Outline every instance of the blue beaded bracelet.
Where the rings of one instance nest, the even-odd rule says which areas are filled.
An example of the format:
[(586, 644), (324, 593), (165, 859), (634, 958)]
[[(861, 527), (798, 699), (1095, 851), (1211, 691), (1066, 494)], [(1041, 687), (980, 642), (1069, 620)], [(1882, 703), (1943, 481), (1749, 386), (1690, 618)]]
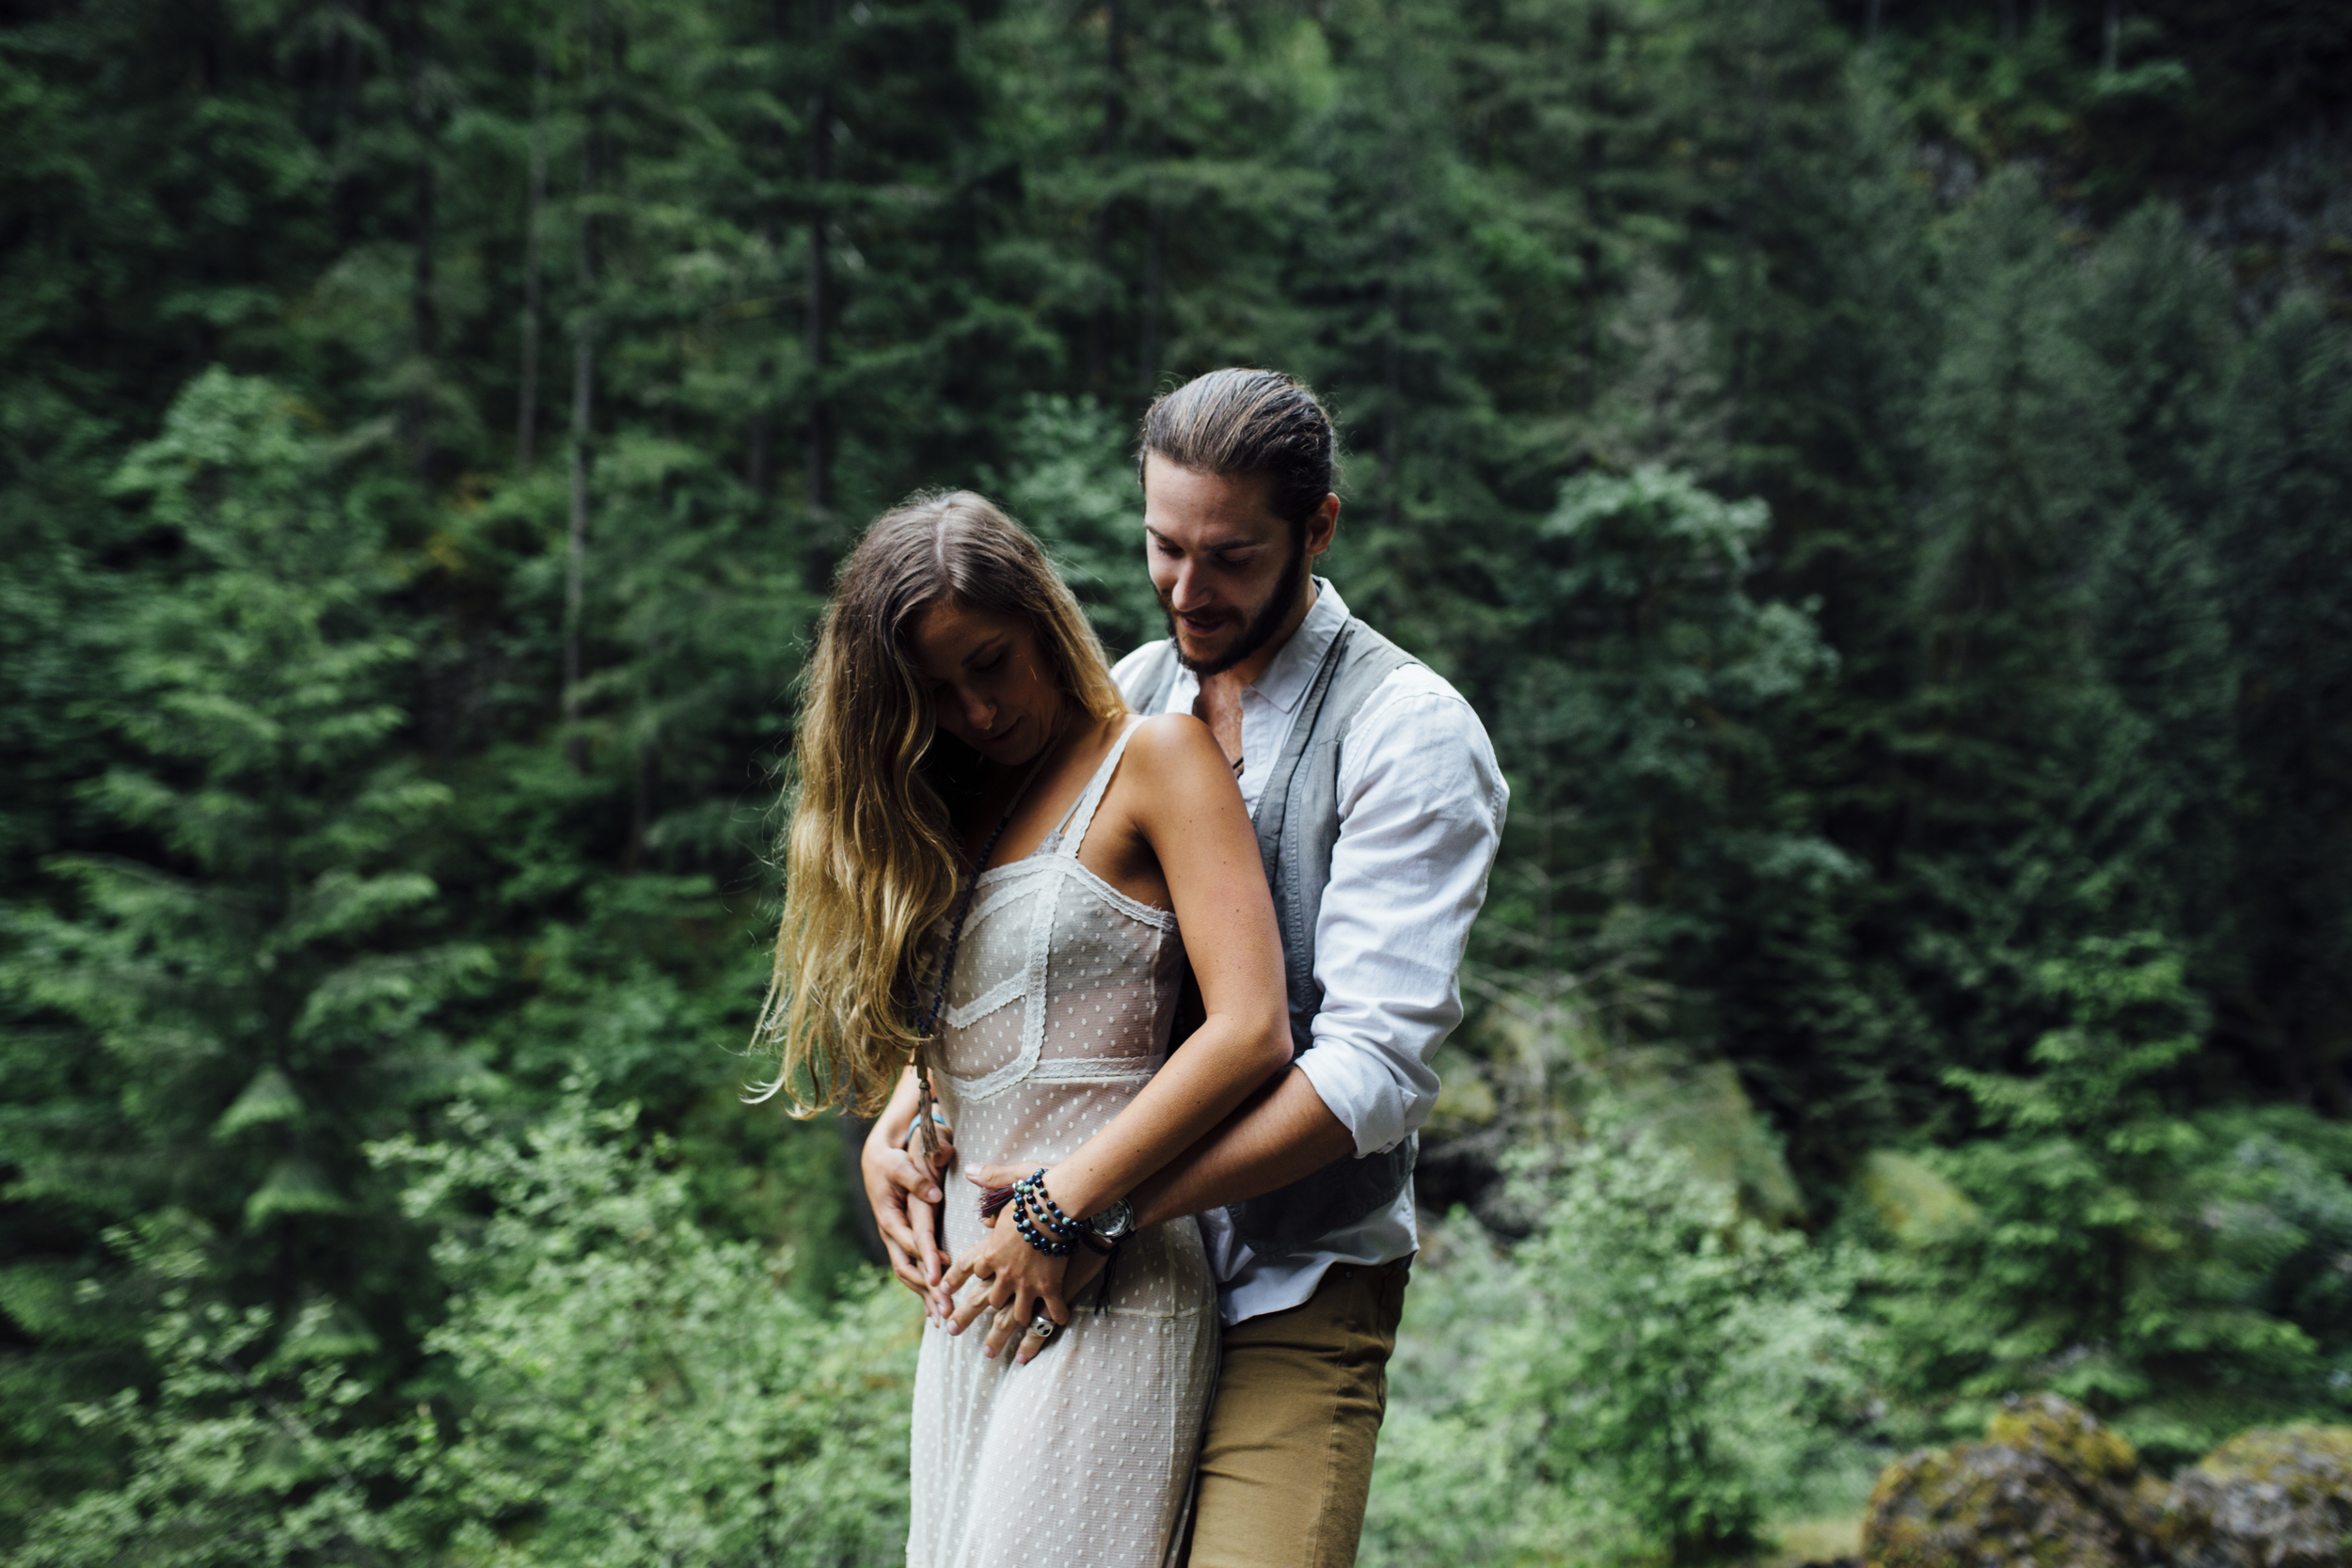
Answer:
[(1049, 1239), (1039, 1229), (1028, 1206), (1035, 1200), (1050, 1205), (1051, 1200), (1041, 1196), (1042, 1182), (1035, 1176), (1016, 1184), (1012, 1203), (1015, 1226), (1025, 1240), (1044, 1256), (1058, 1258), (1067, 1257), (1073, 1248), (1068, 1240)]

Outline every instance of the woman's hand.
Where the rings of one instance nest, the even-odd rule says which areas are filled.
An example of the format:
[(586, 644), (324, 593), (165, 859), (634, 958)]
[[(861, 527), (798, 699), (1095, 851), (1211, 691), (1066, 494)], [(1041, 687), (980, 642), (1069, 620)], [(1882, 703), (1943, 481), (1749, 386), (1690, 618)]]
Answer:
[(989, 1356), (997, 1355), (1016, 1333), (1022, 1338), (1016, 1363), (1026, 1363), (1048, 1340), (1025, 1331), (1041, 1311), (1059, 1330), (1071, 1321), (1064, 1291), (1069, 1258), (1049, 1257), (1032, 1245), (1004, 1212), (988, 1218), (989, 1234), (957, 1259), (943, 1284), (951, 1299), (959, 1294), (967, 1281), (981, 1285), (955, 1307), (948, 1331), (960, 1335), (985, 1311), (994, 1311), (984, 1350)]
[[(1077, 1299), (1102, 1273), (1107, 1262), (1107, 1256), (1081, 1244), (1063, 1259), (1060, 1297), (1064, 1303)], [(1034, 1165), (983, 1165), (968, 1171), (967, 1179), (984, 1191), (1011, 1185), (1032, 1172)], [(1048, 1339), (1021, 1333), (1014, 1364), (1025, 1365), (1052, 1342)], [(1004, 1340), (1024, 1325), (1009, 1321), (1002, 1328), (992, 1324), (987, 1352), (993, 1355), (1002, 1349)], [(983, 1216), (983, 1224), (995, 1227), (1000, 1215)], [(1001, 1228), (1017, 1236), (1018, 1228), (1008, 1224)]]

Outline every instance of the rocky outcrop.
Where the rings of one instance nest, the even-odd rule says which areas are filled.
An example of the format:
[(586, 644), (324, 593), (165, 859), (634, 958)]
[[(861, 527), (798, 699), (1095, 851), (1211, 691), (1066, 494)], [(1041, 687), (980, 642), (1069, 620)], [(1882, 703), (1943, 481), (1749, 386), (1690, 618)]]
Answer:
[(2352, 1563), (2352, 1429), (2307, 1426), (2255, 1430), (2232, 1439), (2167, 1486), (2142, 1472), (2131, 1446), (2080, 1407), (2054, 1394), (2011, 1400), (1989, 1423), (1986, 1442), (1913, 1452), (1883, 1471), (1871, 1500), (1862, 1541), (1869, 1568), (2344, 1568)]
[(1865, 1556), (1873, 1568), (2158, 1568), (2153, 1535), (2160, 1512), (2130, 1446), (2079, 1407), (2053, 1394), (2013, 1400), (1990, 1422), (1986, 1443), (1915, 1451), (1887, 1468), (1873, 1494), (1864, 1530)]
[(2352, 1561), (2352, 1430), (2313, 1426), (2255, 1430), (2234, 1437), (2176, 1479), (2156, 1528), (2157, 1541), (2176, 1568), (2338, 1568)]

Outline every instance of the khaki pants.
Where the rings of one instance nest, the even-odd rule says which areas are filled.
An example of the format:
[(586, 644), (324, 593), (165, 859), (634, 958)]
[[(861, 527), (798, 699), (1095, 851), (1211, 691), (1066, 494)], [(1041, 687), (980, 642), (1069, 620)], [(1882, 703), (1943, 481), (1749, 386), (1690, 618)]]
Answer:
[(1386, 1368), (1394, 1345), (1410, 1259), (1375, 1266), (1333, 1266), (1308, 1301), (1294, 1308), (1245, 1321), (1225, 1333), (1216, 1395), (1201, 1448), (1188, 1568), (1344, 1568), (1355, 1561), (1364, 1514), (1377, 1433), (1385, 1411)]

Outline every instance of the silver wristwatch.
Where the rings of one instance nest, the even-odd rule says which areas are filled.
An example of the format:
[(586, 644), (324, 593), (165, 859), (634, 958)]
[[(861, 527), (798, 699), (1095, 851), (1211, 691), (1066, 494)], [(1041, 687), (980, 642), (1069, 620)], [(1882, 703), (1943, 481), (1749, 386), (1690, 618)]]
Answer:
[(1115, 1242), (1126, 1236), (1135, 1228), (1134, 1212), (1127, 1198), (1120, 1198), (1084, 1222), (1089, 1228), (1104, 1241)]

